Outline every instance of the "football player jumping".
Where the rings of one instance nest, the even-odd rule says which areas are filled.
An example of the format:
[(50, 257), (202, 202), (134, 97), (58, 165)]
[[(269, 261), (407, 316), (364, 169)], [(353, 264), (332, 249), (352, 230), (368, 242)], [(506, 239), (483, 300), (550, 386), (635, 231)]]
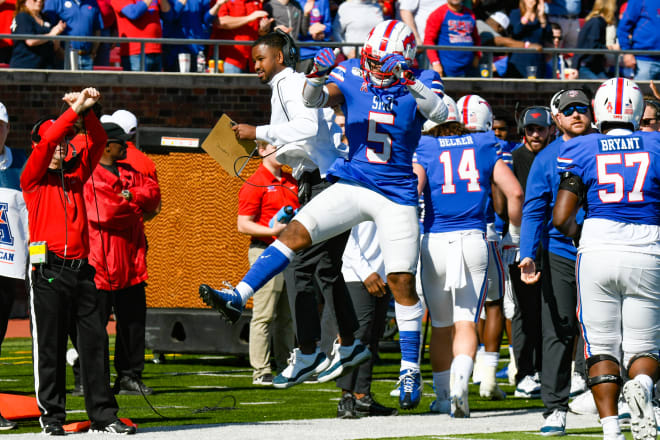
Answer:
[(417, 218), (417, 181), (412, 169), (412, 157), (426, 119), (441, 122), (447, 117), (447, 108), (442, 99), (442, 83), (436, 72), (410, 68), (416, 49), (415, 38), (410, 28), (401, 21), (389, 20), (379, 24), (370, 33), (363, 47), (361, 59), (350, 59), (336, 66), (335, 54), (331, 49), (321, 49), (314, 59), (314, 67), (303, 90), (304, 103), (310, 107), (331, 107), (340, 104), (346, 117), (346, 133), (350, 149), (348, 159), (338, 159), (327, 173), (328, 179), (337, 182), (303, 207), (275, 242), (267, 248), (237, 286), (220, 289), (200, 288), (201, 297), (233, 323), (238, 319), (248, 298), (268, 280), (287, 266), (297, 251), (336, 235), (364, 221), (371, 220), (376, 223), (385, 263), (388, 283), (396, 302), (396, 313), (402, 354), (399, 404), (403, 409), (416, 408), (421, 398), (423, 383), (421, 377), (418, 357), (421, 335), (422, 306), (415, 291), (415, 274), (419, 251), (419, 228)]

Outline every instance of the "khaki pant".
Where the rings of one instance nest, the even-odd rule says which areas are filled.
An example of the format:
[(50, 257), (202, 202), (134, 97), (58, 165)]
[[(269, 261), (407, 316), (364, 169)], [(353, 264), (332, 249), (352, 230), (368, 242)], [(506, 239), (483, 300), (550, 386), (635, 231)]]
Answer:
[[(294, 337), (292, 319), (284, 282), (283, 274), (278, 274), (253, 295), (253, 306), (249, 337), (249, 356), (250, 364), (254, 368), (253, 379), (271, 373), (270, 359), (271, 353), (271, 341), (277, 368), (283, 369), (287, 362), (288, 353), (293, 349)], [(255, 262), (267, 246), (261, 243), (252, 243), (249, 248), (248, 257), (251, 266)]]

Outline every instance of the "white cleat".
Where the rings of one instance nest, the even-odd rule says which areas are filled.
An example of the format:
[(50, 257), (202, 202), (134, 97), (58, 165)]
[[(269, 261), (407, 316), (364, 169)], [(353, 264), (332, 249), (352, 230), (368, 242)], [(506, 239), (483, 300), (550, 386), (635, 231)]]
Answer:
[(657, 429), (656, 425), (655, 414), (649, 394), (642, 384), (634, 379), (625, 383), (623, 389), (623, 394), (630, 408), (631, 420), (631, 432), (635, 440), (655, 440), (657, 435)]

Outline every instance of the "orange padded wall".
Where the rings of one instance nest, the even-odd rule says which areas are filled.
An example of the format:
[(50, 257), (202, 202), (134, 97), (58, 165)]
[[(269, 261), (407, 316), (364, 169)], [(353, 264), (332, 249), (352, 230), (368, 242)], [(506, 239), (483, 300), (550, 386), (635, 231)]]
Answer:
[[(250, 239), (237, 231), (236, 224), (238, 192), (243, 182), (237, 177), (231, 177), (206, 153), (174, 153), (148, 155), (156, 164), (162, 196), (162, 212), (145, 225), (148, 242), (148, 272), (147, 307), (170, 308), (192, 308), (207, 307), (198, 297), (198, 285), (203, 282), (217, 287), (224, 280), (236, 284), (248, 268), (247, 251)], [(260, 160), (252, 160), (241, 175), (246, 178), (254, 172), (259, 164)]]

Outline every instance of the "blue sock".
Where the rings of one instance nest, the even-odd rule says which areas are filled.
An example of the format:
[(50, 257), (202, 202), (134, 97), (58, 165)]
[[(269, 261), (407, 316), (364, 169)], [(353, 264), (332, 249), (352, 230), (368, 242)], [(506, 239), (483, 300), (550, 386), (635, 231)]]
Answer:
[(285, 269), (294, 257), (295, 253), (280, 241), (276, 240), (267, 248), (263, 252), (251, 267), (241, 282), (251, 287), (253, 292), (257, 291), (267, 283), (271, 279)]
[(399, 331), (399, 338), (401, 354), (401, 365), (402, 369), (411, 368), (415, 368), (419, 369), (419, 359), (420, 343), (421, 331)]

